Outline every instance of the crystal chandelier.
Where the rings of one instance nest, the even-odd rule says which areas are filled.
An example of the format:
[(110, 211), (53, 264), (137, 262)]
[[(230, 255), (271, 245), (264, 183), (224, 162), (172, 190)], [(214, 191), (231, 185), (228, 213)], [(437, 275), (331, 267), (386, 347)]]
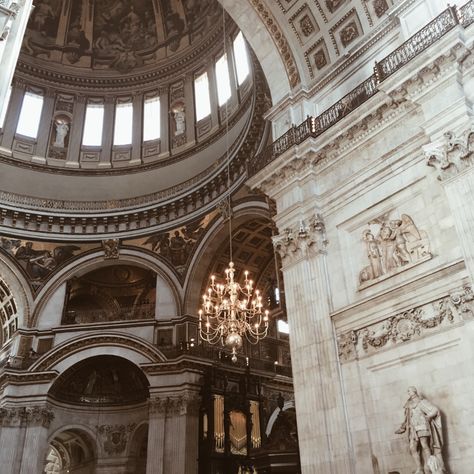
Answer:
[(223, 343), (232, 353), (232, 362), (237, 362), (237, 351), (241, 349), (244, 337), (252, 344), (256, 344), (267, 335), (268, 330), (269, 314), (268, 310), (263, 311), (262, 297), (258, 289), (254, 290), (252, 280), (248, 278), (248, 271), (244, 271), (245, 277), (243, 286), (234, 280), (235, 269), (234, 263), (230, 261), (229, 266), (225, 271), (226, 277), (225, 283), (215, 283), (215, 275), (211, 276), (211, 283), (203, 297), (202, 309), (199, 310), (199, 332), (202, 339), (211, 344)]

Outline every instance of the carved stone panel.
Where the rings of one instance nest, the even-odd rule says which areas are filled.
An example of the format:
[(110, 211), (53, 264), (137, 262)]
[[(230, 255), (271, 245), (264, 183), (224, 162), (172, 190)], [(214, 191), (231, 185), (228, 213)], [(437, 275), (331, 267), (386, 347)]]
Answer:
[(363, 289), (373, 284), (414, 266), (431, 258), (430, 245), (428, 237), (425, 231), (419, 230), (410, 216), (403, 213), (400, 218), (391, 218), (387, 215), (370, 221), (367, 228), (362, 235), (369, 264), (362, 269), (359, 274), (359, 289)]
[(471, 286), (466, 286), (450, 293), (450, 295), (437, 300), (402, 312), (371, 325), (339, 334), (337, 338), (340, 361), (344, 362), (370, 355), (383, 349), (392, 347), (398, 344), (410, 341), (424, 336), (457, 323), (474, 318), (474, 295)]

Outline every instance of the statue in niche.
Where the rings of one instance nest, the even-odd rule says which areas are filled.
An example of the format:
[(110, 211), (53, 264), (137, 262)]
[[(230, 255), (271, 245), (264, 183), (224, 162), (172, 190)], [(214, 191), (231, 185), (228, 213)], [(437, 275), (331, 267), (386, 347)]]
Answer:
[(363, 232), (363, 239), (365, 243), (369, 265), (363, 268), (359, 275), (359, 281), (361, 285), (369, 281), (378, 279), (396, 272), (405, 266), (414, 264), (427, 259), (431, 257), (427, 233), (418, 229), (409, 215), (402, 214), (400, 219), (389, 219), (385, 216), (369, 222), (369, 228)]
[(408, 389), (408, 399), (404, 406), (405, 412), (405, 419), (400, 427), (395, 433), (398, 434), (407, 434), (411, 454), (415, 461), (417, 469), (415, 474), (441, 474), (446, 473), (441, 451), (443, 446), (441, 415), (437, 407), (427, 400), (418, 394), (416, 387), (410, 386)]
[(178, 103), (172, 109), (175, 125), (174, 135), (176, 136), (184, 134), (186, 129), (186, 125), (185, 108), (183, 103)]
[(55, 139), (53, 145), (55, 147), (64, 148), (65, 146), (65, 140), (67, 136), (69, 131), (69, 124), (63, 121), (57, 121), (56, 123), (55, 121), (56, 134)]

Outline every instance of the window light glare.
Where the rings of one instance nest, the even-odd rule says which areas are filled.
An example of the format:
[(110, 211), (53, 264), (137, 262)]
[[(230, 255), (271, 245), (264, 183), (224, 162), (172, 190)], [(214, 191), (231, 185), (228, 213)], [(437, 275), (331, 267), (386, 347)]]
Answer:
[(219, 106), (223, 105), (230, 99), (231, 95), (230, 79), (227, 59), (227, 55), (225, 53), (216, 63), (216, 78), (217, 82), (218, 102)]
[(101, 146), (102, 144), (103, 123), (104, 119), (104, 106), (101, 104), (88, 104), (86, 110), (84, 129), (83, 136), (83, 146)]
[(25, 92), (16, 132), (21, 135), (31, 138), (37, 138), (43, 105), (43, 96), (29, 92)]
[(207, 72), (205, 72), (199, 76), (195, 80), (195, 92), (196, 114), (196, 122), (210, 115), (211, 111), (210, 98), (209, 88), (209, 84)]
[(247, 49), (244, 38), (242, 32), (239, 32), (233, 43), (236, 68), (238, 85), (241, 85), (246, 79), (249, 75), (250, 71), (248, 58)]
[(0, 129), (3, 128), (6, 115), (6, 114), (10, 100), (12, 89), (10, 86), (7, 91), (3, 105), (3, 106), (0, 111)]
[(113, 145), (128, 145), (132, 144), (133, 118), (133, 105), (130, 101), (126, 103), (121, 103), (116, 105), (115, 116), (114, 134)]
[(285, 334), (289, 334), (289, 326), (287, 322), (281, 319), (277, 321), (277, 324), (278, 332)]
[(155, 140), (160, 138), (160, 97), (154, 97), (145, 99), (144, 104), (144, 115), (143, 136), (143, 140), (146, 141)]

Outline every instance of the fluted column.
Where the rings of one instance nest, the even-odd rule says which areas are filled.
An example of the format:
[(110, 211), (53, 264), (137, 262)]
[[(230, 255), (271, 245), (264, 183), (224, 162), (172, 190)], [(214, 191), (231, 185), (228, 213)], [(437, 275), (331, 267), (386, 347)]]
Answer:
[(146, 474), (159, 474), (164, 472), (164, 450), (165, 436), (166, 402), (166, 398), (158, 398), (152, 398), (149, 403), (149, 417), (148, 440), (147, 459)]
[(26, 85), (22, 80), (15, 80), (13, 86), (8, 109), (3, 128), (3, 135), (1, 145), (4, 149), (11, 150), (16, 132), (16, 130), (21, 111), (23, 101), (25, 93)]
[(26, 474), (39, 473), (43, 472), (48, 442), (48, 429), (54, 416), (51, 410), (46, 406), (6, 408), (0, 409), (0, 422), (1, 426), (0, 437), (0, 462), (2, 474)]
[(466, 265), (472, 281), (474, 282), (474, 152), (472, 144), (474, 137), (474, 123), (460, 131), (447, 131), (440, 140), (435, 141), (424, 147), (425, 156), (427, 165), (436, 170), (438, 179), (442, 184), (453, 216), (456, 229), (462, 249)]
[(327, 244), (324, 225), (320, 216), (314, 216), (308, 223), (302, 222), (292, 228), (286, 229), (278, 236), (274, 237), (274, 246), (282, 258), (287, 311), (291, 331), (290, 340), (302, 474), (344, 474), (352, 472), (352, 455), (344, 411), (335, 340), (330, 314), (326, 259)]

